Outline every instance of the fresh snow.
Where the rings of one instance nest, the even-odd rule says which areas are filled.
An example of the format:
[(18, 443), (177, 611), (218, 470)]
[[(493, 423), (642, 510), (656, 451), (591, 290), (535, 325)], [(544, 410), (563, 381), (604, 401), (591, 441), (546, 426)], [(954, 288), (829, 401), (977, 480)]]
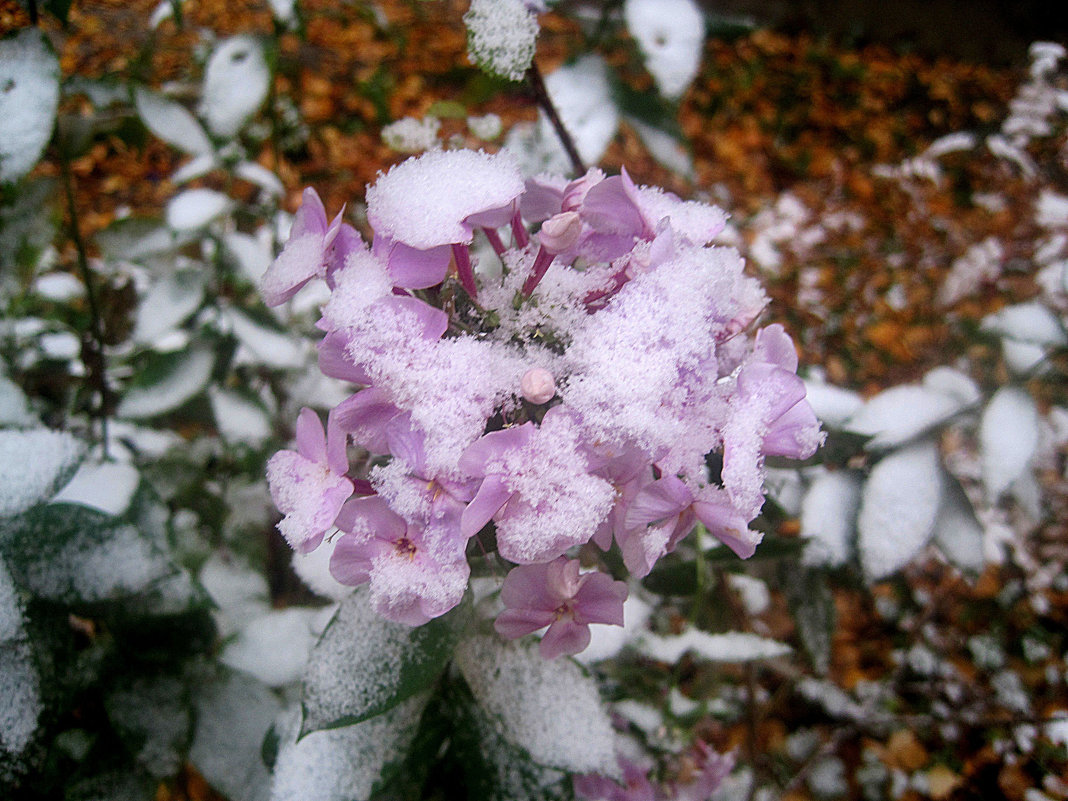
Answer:
[(120, 515), (127, 510), (140, 482), (140, 472), (131, 464), (108, 462), (101, 463), (83, 463), (69, 483), (54, 497), (53, 502), (61, 502), (77, 504), (89, 507), (110, 515)]
[(24, 431), (10, 430), (0, 431), (0, 517), (18, 514), (47, 499), (58, 489), (61, 482), (68, 477), (81, 457), (83, 449), (78, 440), (69, 433), (44, 429), (32, 429)]
[(809, 540), (802, 559), (805, 565), (837, 566), (845, 563), (851, 555), (853, 534), (860, 501), (861, 481), (853, 471), (840, 470), (823, 472), (815, 479), (803, 498), (801, 509), (801, 535)]
[(43, 33), (34, 28), (25, 28), (16, 35), (0, 41), (0, 152), (0, 183), (14, 182), (30, 171), (39, 158), (52, 135), (59, 97), (59, 64)]
[(703, 14), (694, 0), (625, 0), (623, 11), (628, 30), (638, 43), (645, 60), (645, 64), (663, 95), (670, 99), (678, 99), (696, 76), (701, 61), (705, 30)]
[(784, 643), (749, 633), (736, 631), (717, 634), (713, 634), (697, 629), (689, 629), (681, 634), (668, 636), (648, 635), (639, 643), (640, 650), (652, 658), (663, 662), (676, 663), (686, 652), (691, 652), (700, 659), (713, 662), (737, 663), (781, 657), (791, 653), (791, 648)]
[(205, 71), (200, 112), (213, 134), (225, 138), (232, 138), (238, 133), (248, 119), (260, 108), (267, 96), (270, 82), (270, 73), (261, 43), (252, 35), (239, 35), (220, 41), (208, 61)]
[(1000, 388), (993, 396), (984, 411), (980, 422), (979, 433), (983, 481), (988, 498), (993, 502), (1027, 469), (1038, 446), (1039, 438), (1039, 418), (1037, 409), (1031, 397), (1021, 388), (1008, 386)]

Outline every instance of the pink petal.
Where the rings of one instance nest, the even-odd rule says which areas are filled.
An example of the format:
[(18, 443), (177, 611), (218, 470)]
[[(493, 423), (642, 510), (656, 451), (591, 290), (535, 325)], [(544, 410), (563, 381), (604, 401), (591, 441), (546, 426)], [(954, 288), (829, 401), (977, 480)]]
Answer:
[(500, 613), (494, 622), (494, 628), (501, 636), (507, 639), (516, 639), (539, 630), (553, 622), (554, 617), (551, 611), (526, 608), (507, 609)]
[(347, 474), (349, 467), (347, 452), (347, 435), (337, 422), (336, 408), (328, 414), (326, 442), (326, 463), (332, 471), (340, 475)]
[(290, 239), (260, 280), (260, 290), (265, 302), (268, 306), (276, 306), (290, 299), (305, 285), (322, 271), (324, 250), (321, 235), (310, 233)]
[(624, 521), (625, 528), (635, 528), (657, 522), (676, 515), (692, 503), (693, 495), (685, 483), (675, 476), (668, 475), (652, 482), (641, 489), (630, 503), (627, 509)]
[(633, 237), (641, 236), (645, 228), (645, 223), (639, 210), (625, 185), (626, 180), (622, 175), (607, 178), (590, 188), (583, 201), (581, 211), (583, 219), (598, 232)]
[(376, 557), (390, 548), (389, 544), (375, 539), (367, 540), (355, 535), (347, 534), (339, 538), (330, 559), (329, 570), (336, 580), (343, 584), (357, 586), (370, 580), (371, 566)]
[(422, 330), (421, 335), (424, 339), (432, 341), (440, 339), (447, 329), (449, 322), (447, 313), (411, 296), (403, 295), (395, 295), (378, 301), (381, 306), (396, 309), (403, 309), (405, 313), (414, 316)]
[(748, 521), (731, 506), (723, 503), (696, 502), (693, 507), (697, 517), (709, 532), (743, 559), (751, 557), (763, 537), (763, 533), (753, 531), (748, 528)]
[(763, 439), (762, 448), (765, 454), (774, 455), (797, 459), (807, 459), (813, 455), (819, 444), (818, 430), (819, 422), (813, 410), (807, 401), (802, 400), (796, 404), (774, 422)]
[(588, 646), (591, 639), (590, 631), (588, 626), (565, 618), (557, 621), (552, 624), (543, 636), (539, 646), (539, 652), (544, 659), (553, 659), (561, 655), (573, 655), (581, 652)]
[(523, 218), (533, 223), (540, 222), (560, 212), (563, 199), (563, 187), (554, 182), (550, 182), (539, 178), (528, 178), (525, 183), (525, 191), (520, 200), (520, 207)]
[(384, 499), (377, 495), (349, 499), (344, 505), (338, 514), (334, 523), (340, 530), (389, 542), (394, 541), (405, 535), (407, 528), (406, 522), (390, 508)]
[(487, 464), (494, 460), (499, 459), (509, 450), (517, 450), (527, 446), (535, 430), (534, 424), (528, 422), (519, 426), (485, 434), (465, 449), (458, 461), (459, 469), (471, 476), (485, 476)]
[(587, 574), (585, 582), (575, 597), (575, 616), (580, 622), (610, 624), (622, 626), (624, 622), (624, 614), (623, 605), (629, 592), (625, 582), (613, 580), (608, 574), (598, 573)]
[(419, 250), (399, 242), (393, 242), (389, 249), (388, 264), (389, 272), (395, 286), (411, 289), (427, 288), (441, 283), (445, 278), (452, 255), (451, 245), (443, 245), (424, 250)]
[(796, 373), (798, 362), (798, 356), (792, 340), (781, 324), (774, 324), (766, 327), (757, 332), (754, 344), (754, 358), (780, 367), (792, 373)]
[(472, 229), (484, 228), (496, 229), (508, 224), (512, 217), (515, 209), (515, 201), (505, 205), (480, 211), (470, 215), (463, 220), (463, 225)]
[(321, 465), (327, 466), (326, 437), (320, 420), (317, 414), (311, 409), (304, 407), (299, 414), (296, 426), (296, 438), (297, 448), (300, 455), (311, 461)]
[(503, 477), (496, 475), (491, 475), (485, 478), (474, 497), (464, 510), (461, 519), (461, 531), (465, 537), (471, 537), (478, 533), (507, 502), (514, 494), (506, 485)]
[(362, 385), (369, 385), (372, 381), (364, 369), (353, 364), (345, 352), (349, 337), (340, 331), (332, 331), (326, 335), (319, 345), (319, 366), (324, 375)]
[(501, 600), (508, 609), (519, 609), (547, 611), (551, 613), (564, 599), (549, 592), (547, 585), (547, 577), (548, 565), (543, 564), (522, 565), (513, 567), (506, 576), (501, 591)]
[(351, 396), (336, 407), (333, 414), (340, 429), (353, 434), (355, 441), (370, 452), (377, 454), (385, 454), (390, 452), (387, 433), (387, 426), (400, 412), (384, 391), (375, 387), (369, 387)]
[(314, 188), (308, 187), (303, 191), (301, 208), (295, 213), (289, 236), (291, 242), (294, 239), (309, 233), (322, 237), (327, 232), (327, 220), (325, 208), (318, 194)]

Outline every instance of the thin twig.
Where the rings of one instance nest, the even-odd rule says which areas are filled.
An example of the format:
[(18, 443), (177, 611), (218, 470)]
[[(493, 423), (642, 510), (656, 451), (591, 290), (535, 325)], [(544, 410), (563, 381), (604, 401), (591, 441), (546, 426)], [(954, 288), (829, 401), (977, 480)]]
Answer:
[(577, 176), (585, 175), (587, 169), (578, 152), (573, 139), (563, 123), (548, 93), (542, 76), (536, 63), (532, 63), (527, 73), (527, 77), (534, 94), (537, 105), (544, 111), (553, 127), (565, 150)]

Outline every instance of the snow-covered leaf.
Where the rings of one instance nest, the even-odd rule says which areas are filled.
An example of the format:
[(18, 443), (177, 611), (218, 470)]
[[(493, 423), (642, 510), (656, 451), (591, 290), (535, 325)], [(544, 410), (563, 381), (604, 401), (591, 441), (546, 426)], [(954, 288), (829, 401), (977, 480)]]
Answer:
[(176, 231), (192, 231), (203, 227), (218, 217), (228, 212), (232, 205), (231, 199), (222, 193), (207, 188), (196, 188), (183, 191), (169, 201), (165, 213), (167, 224)]
[(152, 133), (161, 139), (186, 153), (199, 156), (212, 153), (212, 145), (202, 126), (185, 107), (178, 103), (142, 87), (137, 87), (134, 92), (135, 105), (142, 120)]
[(163, 414), (178, 408), (202, 391), (208, 383), (214, 363), (214, 356), (210, 350), (199, 346), (180, 353), (156, 356), (123, 395), (117, 410), (118, 416), (130, 419), (141, 419)]
[(83, 455), (84, 449), (80, 442), (69, 433), (42, 429), (0, 431), (0, 517), (18, 514), (49, 498), (71, 478)]
[(740, 663), (750, 661), (776, 658), (791, 653), (791, 648), (784, 643), (745, 632), (731, 632), (712, 634), (695, 628), (673, 636), (647, 635), (639, 644), (641, 650), (653, 659), (675, 664), (685, 653), (690, 652), (701, 659), (713, 662)]
[(648, 124), (634, 117), (629, 116), (624, 119), (635, 131), (649, 152), (657, 162), (681, 176), (692, 180), (694, 173), (693, 159), (681, 140), (674, 135), (662, 129)]
[(1039, 418), (1037, 409), (1031, 397), (1022, 389), (1010, 386), (1000, 388), (993, 396), (983, 412), (979, 429), (979, 438), (982, 462), (982, 476), (988, 499), (994, 501), (1027, 469), (1038, 445), (1039, 437)]
[(235, 176), (254, 184), (266, 191), (270, 195), (279, 196), (283, 195), (285, 190), (284, 186), (276, 174), (270, 170), (257, 163), (248, 161), (242, 161), (234, 169)]
[(258, 284), (273, 259), (269, 242), (258, 236), (254, 236), (240, 232), (229, 232), (223, 235), (223, 244), (226, 252), (236, 263), (245, 279), (254, 284)]
[(28, 399), (19, 386), (4, 376), (0, 374), (0, 426), (21, 426), (30, 427), (37, 424), (38, 420), (31, 412)]
[(169, 252), (183, 245), (189, 236), (176, 236), (174, 232), (157, 220), (143, 217), (129, 217), (114, 222), (106, 228), (96, 234), (95, 240), (104, 258), (113, 261), (129, 260), (137, 261), (149, 256)]
[(803, 564), (837, 566), (843, 564), (849, 559), (852, 551), (852, 543), (860, 500), (861, 481), (858, 475), (851, 471), (822, 472), (813, 482), (805, 494), (801, 508), (801, 535), (809, 540), (803, 556)]
[(234, 359), (240, 363), (261, 364), (278, 368), (293, 368), (303, 366), (307, 360), (302, 345), (292, 337), (258, 322), (246, 314), (235, 309), (229, 309), (225, 318), (229, 324), (232, 332), (243, 347)]
[(13, 36), (0, 40), (0, 183), (14, 182), (30, 171), (40, 157), (52, 134), (58, 105), (60, 69), (56, 56), (48, 44), (43, 32), (35, 28), (25, 28)]
[(829, 670), (836, 619), (836, 611), (834, 597), (825, 571), (819, 570), (792, 570), (788, 578), (787, 595), (798, 633), (817, 673), (823, 676)]
[(892, 574), (910, 561), (930, 540), (941, 504), (945, 479), (937, 448), (932, 442), (923, 441), (891, 454), (876, 464), (863, 488), (858, 523), (858, 544), (861, 566), (869, 580), (877, 580)]
[(428, 688), (451, 658), (455, 644), (454, 614), (437, 618), (423, 626), (413, 627), (385, 620), (372, 609), (366, 591), (357, 591), (344, 600), (336, 615), (313, 650), (305, 672), (303, 697), (304, 717), (302, 733), (345, 726), (379, 715)]
[(1046, 346), (1062, 346), (1068, 343), (1068, 336), (1058, 317), (1045, 305), (1037, 301), (1033, 301), (1006, 307), (984, 318), (981, 328), (1020, 342)]
[(268, 412), (258, 400), (233, 391), (211, 386), (207, 390), (217, 428), (224, 439), (236, 443), (244, 443), (255, 446), (261, 443), (272, 434), (272, 424)]
[(269, 90), (270, 74), (262, 45), (254, 36), (239, 35), (221, 41), (214, 50), (205, 69), (200, 112), (212, 133), (219, 137), (230, 138), (236, 135), (245, 123), (263, 104)]
[(246, 622), (234, 638), (228, 642), (219, 659), (223, 664), (248, 673), (271, 687), (281, 687), (299, 680), (315, 641), (317, 621), (323, 611), (319, 609), (293, 607), (280, 610), (269, 610), (264, 614)]
[(198, 155), (182, 165), (171, 174), (171, 181), (176, 185), (182, 185), (207, 174), (216, 168), (220, 163), (218, 156), (213, 152)]
[(240, 629), (248, 620), (266, 615), (269, 610), (269, 588), (264, 575), (233, 557), (216, 552), (209, 558), (200, 569), (199, 580), (217, 608), (214, 617), (221, 637), (228, 638)]
[(400, 765), (417, 733), (419, 721), (428, 700), (428, 692), (414, 696), (385, 712), (360, 723), (335, 729), (316, 731), (299, 738), (300, 716), (296, 710), (286, 718), (280, 729), (281, 748), (277, 757), (270, 796), (271, 801), (368, 801), (389, 765)]
[[(283, 706), (267, 687), (252, 677), (240, 672), (226, 670), (208, 680), (196, 683), (194, 696), (195, 730), (189, 756), (191, 762), (208, 782), (232, 801), (267, 801), (270, 796), (270, 777), (261, 756), (261, 748), (266, 734), (281, 712)], [(308, 801), (315, 797), (308, 794)]]
[(25, 749), (37, 727), (41, 704), (38, 674), (24, 628), (23, 613), (17, 590), (4, 561), (0, 557), (0, 750), (17, 755)]
[(455, 661), (480, 708), (490, 716), (500, 735), (511, 744), (524, 750), (540, 765), (570, 772), (616, 775), (618, 771), (615, 758), (614, 736), (608, 715), (600, 699), (595, 681), (583, 673), (576, 663), (566, 659), (545, 660), (526, 642), (506, 642), (497, 637), (477, 636), (460, 643)]
[(984, 549), (984, 532), (968, 499), (960, 486), (953, 480), (947, 488), (941, 509), (935, 524), (934, 542), (950, 562), (963, 572), (973, 576), (981, 572), (985, 564)]
[(112, 462), (87, 462), (82, 464), (71, 480), (54, 498), (53, 502), (77, 504), (114, 516), (121, 515), (128, 510), (140, 483), (140, 473), (134, 465)]
[(190, 710), (185, 698), (185, 688), (183, 682), (175, 676), (162, 675), (158, 676), (139, 676), (128, 682), (124, 681), (107, 696), (105, 706), (110, 720), (141, 766), (156, 779), (163, 779), (173, 776), (182, 765), (190, 736)]
[(623, 11), (628, 30), (638, 43), (645, 60), (645, 66), (652, 75), (662, 94), (673, 99), (680, 97), (697, 74), (703, 50), (705, 27), (703, 15), (694, 0), (625, 0)]
[[(545, 80), (547, 90), (567, 131), (571, 134), (579, 154), (586, 164), (598, 163), (617, 132), (620, 118), (618, 110), (612, 98), (604, 61), (596, 55), (587, 55), (571, 65), (562, 67), (548, 75)], [(544, 115), (538, 120), (542, 139), (547, 142), (554, 142), (560, 147), (554, 131)]]
[(872, 397), (846, 421), (844, 428), (848, 431), (873, 437), (868, 444), (869, 449), (882, 449), (897, 446), (915, 438), (932, 428), (944, 422), (961, 409), (963, 404), (955, 398), (921, 385), (908, 384), (892, 387)]

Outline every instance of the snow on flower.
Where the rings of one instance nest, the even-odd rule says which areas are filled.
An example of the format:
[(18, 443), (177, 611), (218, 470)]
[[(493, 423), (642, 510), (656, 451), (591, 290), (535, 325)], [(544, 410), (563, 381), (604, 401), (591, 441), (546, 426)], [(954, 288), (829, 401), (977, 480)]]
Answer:
[[(318, 197), (309, 189), (289, 242), (263, 280), (267, 300), (279, 303), (316, 275), (325, 279), (331, 298), (322, 306), (320, 368), (356, 386), (352, 395), (332, 410), (326, 436), (311, 411), (298, 420), (298, 450), (277, 453), (267, 470), (272, 492), (285, 518), (279, 526), (295, 549), (310, 551), (333, 529), (330, 572), (345, 585), (369, 584), (371, 605), (388, 619), (417, 626), (454, 608), (465, 595), (472, 562), (488, 561), (504, 578), (497, 630), (516, 638), (548, 626), (540, 647), (545, 657), (577, 653), (588, 644), (590, 623), (622, 624), (625, 585), (600, 570), (581, 574), (576, 551), (590, 542), (618, 554), (635, 577), (646, 574), (699, 523), (743, 558), (752, 555), (762, 535), (748, 528), (763, 504), (764, 457), (808, 458), (823, 438), (799, 377), (793, 342), (780, 325), (749, 334), (767, 299), (734, 249), (709, 245), (726, 221), (721, 210), (594, 169), (573, 181), (547, 174), (524, 180), (511, 157), (464, 150), (436, 150), (394, 166), (367, 189), (370, 246), (339, 218), (329, 223)], [(477, 252), (500, 261), (500, 269), (479, 269)]]

